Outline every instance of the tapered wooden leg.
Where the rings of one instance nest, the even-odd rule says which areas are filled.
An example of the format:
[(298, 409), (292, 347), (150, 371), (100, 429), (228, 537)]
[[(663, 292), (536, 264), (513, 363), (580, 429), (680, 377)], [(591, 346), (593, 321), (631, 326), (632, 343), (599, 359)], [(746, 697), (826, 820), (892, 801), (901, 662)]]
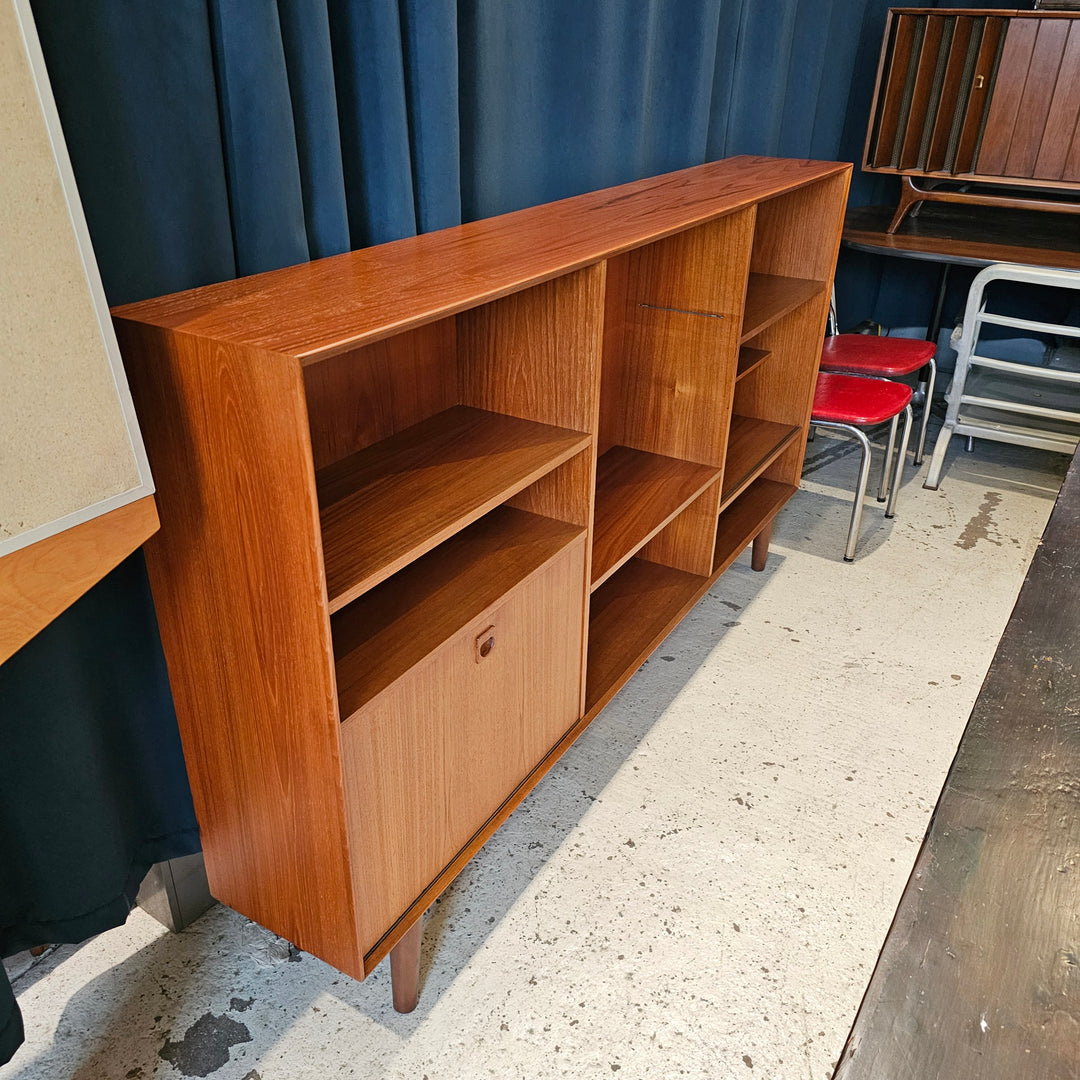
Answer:
[(390, 952), (393, 1006), (398, 1013), (407, 1013), (414, 1010), (418, 1001), (423, 918), (421, 916), (413, 925)]
[(763, 571), (766, 565), (773, 526), (773, 522), (771, 519), (766, 526), (755, 537), (753, 542), (751, 566), (754, 571)]

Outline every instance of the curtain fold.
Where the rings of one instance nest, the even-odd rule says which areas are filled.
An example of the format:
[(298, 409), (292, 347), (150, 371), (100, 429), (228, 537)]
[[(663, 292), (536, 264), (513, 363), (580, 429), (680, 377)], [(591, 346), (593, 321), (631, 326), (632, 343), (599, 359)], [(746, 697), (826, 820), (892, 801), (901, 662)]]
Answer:
[[(859, 159), (888, 0), (625, 0), (547, 0), (543, 3), (470, 0), (173, 0), (165, 5), (123, 0), (31, 0), (106, 293), (117, 304), (341, 252), (738, 153)], [(196, 840), (176, 729), (141, 560), (137, 555), (0, 669), (1, 761), (6, 855), (19, 870), (0, 879), (0, 944), (91, 933), (123, 920), (133, 866), (190, 850)], [(864, 258), (848, 275), (854, 315), (923, 303), (928, 271)], [(887, 182), (855, 174), (859, 202), (889, 199)], [(10, 1042), (18, 1024), (0, 985), (0, 1030)], [(53, 800), (68, 810), (32, 822), (23, 811)], [(102, 635), (100, 617), (116, 631)]]

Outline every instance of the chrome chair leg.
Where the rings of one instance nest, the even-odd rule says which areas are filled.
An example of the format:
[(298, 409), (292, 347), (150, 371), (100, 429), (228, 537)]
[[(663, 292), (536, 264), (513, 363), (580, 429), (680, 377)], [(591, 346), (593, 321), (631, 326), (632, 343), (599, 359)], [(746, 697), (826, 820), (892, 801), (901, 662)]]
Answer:
[(895, 514), (895, 506), (899, 489), (901, 485), (903, 464), (905, 460), (913, 421), (913, 413), (910, 403), (904, 409), (904, 427), (896, 463), (896, 468), (894, 473), (887, 507), (885, 513), (885, 518), (892, 518)]
[(887, 448), (882, 468), (881, 480), (877, 498), (877, 502), (885, 502), (888, 495), (892, 460), (895, 449), (899, 415), (892, 417)]
[(928, 362), (930, 373), (923, 404), (920, 431), (913, 463), (916, 467), (920, 466), (924, 459), (925, 445), (930, 411), (936, 380), (936, 359), (932, 357)]
[(816, 426), (829, 430), (842, 431), (855, 437), (861, 446), (861, 459), (858, 479), (849, 527), (847, 542), (843, 559), (848, 562), (854, 561), (855, 549), (860, 532), (864, 498), (869, 479), (871, 460), (871, 447), (869, 439), (862, 430), (851, 425), (830, 421), (814, 421)]

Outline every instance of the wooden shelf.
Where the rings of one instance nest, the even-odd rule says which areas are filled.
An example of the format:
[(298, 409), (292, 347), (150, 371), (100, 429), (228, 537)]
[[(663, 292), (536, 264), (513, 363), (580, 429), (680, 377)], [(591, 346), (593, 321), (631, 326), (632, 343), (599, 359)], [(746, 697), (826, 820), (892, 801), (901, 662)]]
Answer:
[(760, 333), (770, 325), (802, 304), (818, 295), (826, 287), (823, 281), (751, 272), (749, 276), (745, 304), (741, 341), (744, 342)]
[(732, 416), (721, 498), (721, 511), (759, 476), (799, 433), (799, 427), (734, 414)]
[(759, 477), (721, 513), (718, 524), (714, 558), (713, 574), (719, 574), (728, 568), (766, 524), (798, 489), (793, 485), (785, 484)]
[(341, 719), (345, 722), (354, 712), (513, 589), (528, 580), (569, 544), (586, 533), (584, 529), (509, 507), (498, 507), (333, 616), (331, 624)]
[(739, 351), (737, 364), (736, 381), (748, 374), (771, 356), (771, 351), (742, 344)]
[(621, 446), (610, 447), (597, 461), (592, 573), (592, 589), (599, 586), (720, 476), (720, 471), (712, 467)]
[(591, 598), (586, 693), (586, 714), (597, 711), (633, 673), (701, 595), (709, 579), (634, 557), (595, 592)]
[(457, 405), (319, 471), (316, 475), (330, 612), (336, 611), (589, 445), (587, 434)]

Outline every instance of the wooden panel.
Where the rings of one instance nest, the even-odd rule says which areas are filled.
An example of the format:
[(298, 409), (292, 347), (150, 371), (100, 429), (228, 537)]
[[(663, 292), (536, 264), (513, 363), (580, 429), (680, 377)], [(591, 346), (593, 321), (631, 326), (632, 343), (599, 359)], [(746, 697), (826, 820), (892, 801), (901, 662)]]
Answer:
[(725, 506), (749, 485), (780, 453), (800, 432), (798, 426), (773, 422), (762, 419), (736, 414), (732, 418), (731, 433), (723, 479), (721, 507)]
[(614, 283), (606, 309), (601, 424), (601, 446), (617, 444), (668, 456), (720, 466), (735, 374), (740, 315), (743, 306), (754, 216), (750, 211), (739, 213), (630, 253), (611, 266)]
[(957, 1080), (996, 1077), (1055, 1080), (1076, 1076), (1080, 1055), (1077, 946), (1080, 935), (1080, 818), (1077, 814), (1077, 777), (1080, 771), (1080, 698), (1074, 661), (1080, 645), (1076, 567), (1080, 553), (1080, 475), (1075, 459), (972, 713), (836, 1073), (837, 1080), (889, 1080), (902, 1077), (948, 1077)]
[(454, 319), (440, 321), (303, 368), (315, 469), (320, 469), (461, 402), (456, 359), (456, 331)]
[(1080, 110), (1080, 20), (1067, 24), (1069, 33), (1064, 49), (1053, 95), (1048, 111), (1047, 119), (1033, 173), (1036, 178), (1080, 180), (1080, 172), (1068, 172), (1065, 167), (1073, 146)]
[(226, 282), (120, 308), (115, 312), (124, 317), (181, 328), (223, 340), (242, 342), (309, 359), (341, 352), (491, 300), (687, 228), (753, 205), (757, 200), (832, 175), (849, 175), (850, 165), (756, 157), (735, 157), (509, 214), (231, 282)]
[(970, 90), (978, 43), (971, 38), (977, 25), (975, 20), (969, 17), (956, 18), (943, 77), (927, 154), (923, 167), (931, 172), (943, 169), (952, 142), (954, 150), (962, 117), (961, 111), (964, 97)]
[(997, 68), (1008, 20), (997, 17), (986, 17), (964, 117), (954, 161), (950, 167), (955, 174), (972, 172), (983, 135), (990, 106)]
[(571, 542), (586, 535), (582, 528), (501, 506), (333, 616), (331, 623), (341, 716), (344, 721), (411, 668), (501, 600), (504, 595), (538, 573)]
[(596, 496), (591, 585), (595, 589), (721, 475), (716, 468), (623, 447), (617, 445), (605, 453), (597, 462)]
[(1006, 175), (1006, 166), (1040, 25), (1039, 21), (1011, 19), (1008, 23), (1003, 51), (994, 81), (988, 117), (982, 142), (973, 171), (980, 175), (997, 176)]
[[(363, 950), (369, 951), (414, 900), (472, 838), (578, 717), (581, 641), (577, 638), (585, 548), (584, 536), (500, 604), (487, 611), (342, 726), (350, 834), (355, 847), (365, 852), (369, 872), (356, 875)], [(489, 631), (496, 641), (489, 655), (477, 658), (476, 639)]]
[(703, 593), (709, 579), (640, 559), (633, 559), (595, 592), (592, 597), (588, 653), (587, 706), (590, 713), (598, 709), (637, 668)]
[(740, 347), (738, 356), (736, 380), (740, 379), (766, 360), (771, 354), (766, 350), (746, 345)]
[[(758, 207), (751, 264), (752, 273), (790, 276), (825, 283), (831, 282), (835, 268), (843, 219), (843, 210), (847, 199), (849, 175), (839, 175), (769, 200)], [(827, 309), (826, 289), (822, 287), (811, 295), (821, 294), (823, 304)], [(754, 341), (755, 346), (764, 347), (761, 342)], [(746, 334), (748, 316), (743, 328)]]
[(525, 419), (595, 433), (598, 415), (606, 265), (602, 263), (460, 314), (457, 321), (463, 404)]
[(890, 165), (904, 101), (909, 69), (917, 27), (921, 26), (920, 19), (910, 16), (898, 16), (891, 12), (890, 19), (895, 20), (884, 85), (880, 82), (882, 73), (879, 68), (879, 84), (876, 96), (880, 96), (880, 110), (875, 128), (875, 136), (868, 160), (869, 164), (878, 167)]
[(753, 272), (750, 276), (741, 341), (756, 337), (776, 321), (795, 308), (823, 292), (825, 287), (824, 281), (779, 276)]
[[(148, 420), (145, 435), (159, 485), (160, 530), (144, 547), (213, 895), (357, 978), (364, 974), (356, 933), (340, 767), (339, 722), (304, 391), (299, 365), (283, 358), (119, 321), (116, 326), (138, 410)], [(362, 864), (364, 852), (352, 852), (353, 862)]]
[(422, 554), (590, 444), (589, 435), (460, 406), (444, 412), (318, 472), (318, 484), (327, 590), (333, 612)]
[(158, 529), (158, 518), (153, 495), (141, 499), (0, 557), (0, 609), (4, 610), (0, 623), (0, 664), (5, 661), (137, 548)]
[(937, 103), (936, 92), (940, 94), (940, 85), (935, 79), (941, 58), (942, 46), (946, 31), (951, 38), (953, 20), (941, 15), (925, 16), (925, 27), (915, 74), (915, 80), (899, 157), (899, 168), (904, 169), (920, 167), (920, 154), (928, 113), (932, 122)]
[(721, 489), (719, 478), (680, 513), (640, 550), (639, 558), (701, 576), (708, 575), (712, 570), (715, 539), (715, 524), (719, 510)]
[(1038, 23), (1038, 32), (1018, 113), (1019, 121), (1013, 134), (1005, 167), (1006, 176), (1033, 177), (1048, 119), (1050, 107), (1069, 34), (1070, 23), (1060, 20), (1044, 20)]
[(724, 572), (786, 502), (799, 489), (792, 485), (761, 478), (756, 480), (720, 514), (717, 531), (712, 571), (718, 574)]

